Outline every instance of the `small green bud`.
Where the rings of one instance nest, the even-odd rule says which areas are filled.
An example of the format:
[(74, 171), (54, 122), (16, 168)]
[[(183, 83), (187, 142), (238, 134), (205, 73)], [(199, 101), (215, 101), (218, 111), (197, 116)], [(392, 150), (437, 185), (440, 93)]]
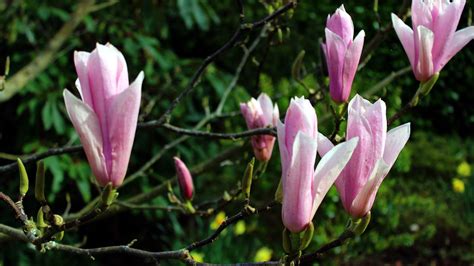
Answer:
[(20, 178), (20, 185), (19, 189), (20, 197), (22, 197), (22, 198), (27, 194), (29, 186), (29, 181), (26, 169), (20, 158), (17, 158), (18, 168), (19, 166)]
[(54, 225), (59, 227), (63, 225), (64, 225), (64, 221), (63, 217), (57, 214), (55, 214), (54, 213), (53, 218)]
[(37, 226), (40, 228), (46, 228), (48, 226), (45, 222), (44, 220), (44, 216), (43, 207), (40, 207), (37, 214)]
[(54, 235), (55, 240), (57, 241), (61, 241), (63, 239), (64, 235), (64, 231), (62, 231)]
[(243, 177), (242, 182), (242, 191), (244, 195), (244, 196), (247, 200), (250, 196), (251, 187), (253, 178), (253, 171), (255, 162), (255, 158), (252, 158), (252, 159), (248, 164)]
[(45, 171), (44, 162), (42, 161), (38, 161), (37, 166), (36, 178), (35, 187), (35, 197), (38, 202), (42, 204), (42, 205), (46, 203), (45, 194), (44, 196), (45, 176)]
[(279, 28), (277, 29), (278, 39), (281, 44), (283, 41), (283, 33), (281, 29), (282, 28)]

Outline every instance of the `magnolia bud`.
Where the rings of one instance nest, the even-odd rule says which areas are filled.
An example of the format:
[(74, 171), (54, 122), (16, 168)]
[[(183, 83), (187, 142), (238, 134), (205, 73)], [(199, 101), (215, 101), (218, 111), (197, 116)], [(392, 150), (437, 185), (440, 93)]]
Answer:
[(253, 172), (255, 160), (255, 158), (253, 158), (248, 164), (243, 177), (242, 182), (242, 191), (243, 193), (245, 198), (248, 199), (250, 196), (251, 187), (253, 178)]
[(20, 182), (19, 193), (21, 198), (22, 198), (27, 194), (29, 186), (29, 181), (27, 173), (25, 167), (20, 158), (17, 158), (18, 168), (19, 166), (20, 178)]
[(193, 182), (191, 174), (189, 170), (185, 164), (178, 157), (174, 157), (175, 167), (179, 185), (182, 197), (187, 200), (191, 200), (193, 198), (194, 190)]
[(44, 162), (42, 161), (38, 161), (37, 166), (36, 178), (35, 185), (35, 197), (38, 202), (42, 204), (42, 205), (46, 203), (45, 195), (44, 195), (45, 175), (45, 171)]

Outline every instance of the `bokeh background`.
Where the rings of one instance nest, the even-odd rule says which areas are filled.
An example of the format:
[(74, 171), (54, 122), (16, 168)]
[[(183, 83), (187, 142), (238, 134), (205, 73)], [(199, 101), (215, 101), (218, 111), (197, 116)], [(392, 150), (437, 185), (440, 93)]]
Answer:
[[(412, 122), (412, 137), (382, 186), (372, 211), (372, 220), (366, 232), (349, 243), (328, 253), (320, 264), (472, 264), (474, 260), (474, 180), (472, 167), (474, 163), (474, 92), (474, 43), (471, 43), (446, 66), (431, 94), (412, 112), (395, 123)], [(54, 59), (17, 94), (7, 101), (0, 102), (0, 152), (11, 154), (29, 154), (68, 144), (79, 144), (78, 139), (67, 116), (62, 97), (62, 89), (67, 88), (77, 93), (74, 86), (76, 77), (73, 61), (73, 50), (91, 51), (97, 42), (110, 42), (122, 51), (128, 63), (130, 79), (134, 79), (141, 69), (145, 74), (140, 121), (157, 119), (188, 82), (203, 59), (225, 43), (238, 25), (238, 12), (234, 1), (189, 0), (166, 1), (154, 0), (117, 2), (86, 15), (54, 55)], [(278, 20), (278, 25), (269, 29), (247, 63), (223, 110), (226, 116), (209, 122), (202, 129), (217, 132), (239, 132), (246, 129), (238, 104), (263, 91), (276, 100), (283, 115), (291, 97), (310, 95), (328, 83), (321, 62), (319, 43), (323, 37), (325, 18), (343, 3), (339, 1), (301, 1), (292, 16), (286, 15)], [(211, 234), (219, 220), (240, 210), (242, 204), (237, 201), (228, 205), (220, 214), (205, 218), (158, 210), (133, 209), (98, 221), (67, 234), (63, 242), (92, 247), (127, 243), (138, 238), (135, 247), (156, 251), (178, 249)], [(196, 194), (193, 202), (198, 204), (221, 197), (223, 192), (235, 189), (252, 154), (245, 140), (204, 140), (200, 138), (188, 138), (179, 145), (169, 150), (149, 169), (133, 182), (120, 189), (120, 200), (151, 190), (174, 175), (172, 156), (179, 155), (191, 167), (199, 166), (218, 155), (226, 152), (225, 160), (205, 169), (199, 169), (195, 179)], [(61, 26), (69, 20), (79, 1), (2, 0), (0, 4), (0, 73), (3, 73), (5, 58), (10, 57), (10, 77), (37, 57)], [(227, 229), (215, 243), (193, 252), (194, 257), (210, 262), (225, 263), (277, 259), (282, 255), (281, 240), (282, 225), (278, 207), (268, 213), (247, 219)], [(409, 63), (393, 30), (387, 30), (379, 45), (368, 51), (370, 55), (356, 77), (353, 90), (374, 100), (381, 97), (387, 102), (389, 115), (394, 114), (415, 92), (417, 84), (410, 71), (381, 86), (376, 86), (386, 77), (407, 67)], [(48, 198), (54, 209), (61, 213), (71, 202), (70, 214), (77, 211), (99, 194), (91, 180), (91, 173), (84, 156), (79, 153), (46, 158)], [(173, 112), (171, 123), (190, 129), (217, 106), (243, 55), (242, 49), (238, 45), (217, 59), (206, 71), (196, 89)], [(153, 266), (156, 262), (118, 256), (99, 257), (94, 260), (58, 252), (39, 253), (30, 246), (0, 236), (0, 265), (124, 265), (132, 263)], [(402, 0), (384, 0), (377, 15), (373, 10), (373, 1), (348, 1), (343, 2), (354, 21), (356, 30), (366, 30), (366, 44), (390, 23), (390, 13), (401, 9)], [(316, 231), (310, 251), (338, 236), (344, 229), (347, 218), (334, 187), (324, 201), (314, 220)], [(146, 130), (138, 130), (129, 169), (131, 175), (179, 135), (161, 128)], [(253, 204), (260, 207), (271, 201), (282, 171), (276, 146), (265, 173), (255, 183), (252, 195)], [(246, 0), (244, 4), (247, 22), (266, 16), (276, 1)], [(321, 132), (331, 134), (333, 124), (327, 98), (316, 102)], [(302, 50), (306, 51), (304, 62), (304, 87), (291, 76), (292, 63)], [(13, 172), (0, 176), (0, 190), (11, 195), (17, 192), (17, 173)], [(18, 226), (11, 212), (1, 205), (0, 223)], [(468, 1), (459, 26), (464, 27), (471, 23), (473, 3)], [(35, 216), (38, 206), (30, 194), (25, 201), (27, 213)], [(160, 206), (170, 205), (165, 191), (148, 203)], [(248, 46), (259, 35), (256, 30), (240, 42)], [(0, 159), (2, 165), (9, 163), (7, 159)], [(163, 262), (175, 266), (178, 262)]]

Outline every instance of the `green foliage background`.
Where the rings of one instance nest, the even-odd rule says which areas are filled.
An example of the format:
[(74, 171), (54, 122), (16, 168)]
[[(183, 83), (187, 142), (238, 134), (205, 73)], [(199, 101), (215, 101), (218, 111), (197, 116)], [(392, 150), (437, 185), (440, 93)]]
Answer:
[[(474, 82), (474, 44), (470, 44), (446, 66), (436, 87), (414, 112), (402, 118), (402, 122), (411, 121), (413, 136), (379, 191), (368, 230), (349, 244), (336, 249), (322, 260), (322, 264), (412, 263), (465, 264), (474, 262), (474, 177), (456, 169), (462, 163), (474, 164), (474, 94), (471, 89)], [(140, 70), (146, 71), (140, 120), (145, 121), (158, 118), (169, 104), (186, 85), (201, 61), (228, 40), (238, 24), (238, 14), (234, 1), (188, 0), (167, 1), (151, 0), (143, 1), (133, 0), (120, 2), (88, 15), (56, 56), (54, 62), (12, 99), (0, 104), (0, 152), (15, 154), (28, 154), (79, 141), (63, 108), (62, 89), (67, 88), (73, 91), (76, 77), (73, 62), (73, 50), (92, 50), (96, 42), (111, 42), (123, 52), (128, 64), (130, 78), (134, 79)], [(319, 42), (323, 37), (326, 16), (342, 4), (337, 1), (300, 1), (291, 19), (287, 16), (280, 20), (283, 37), (281, 42), (275, 37), (259, 76), (258, 67), (266, 48), (264, 39), (245, 68), (224, 109), (224, 113), (233, 113), (239, 110), (238, 104), (264, 91), (276, 99), (283, 115), (291, 97), (309, 93), (291, 78), (291, 64), (301, 50), (307, 51), (304, 61), (308, 76), (304, 79), (307, 86), (314, 89), (326, 78), (321, 75)], [(65, 243), (79, 243), (87, 236), (85, 247), (122, 244), (138, 238), (137, 247), (155, 251), (181, 248), (212, 233), (210, 226), (215, 217), (201, 218), (162, 211), (141, 211), (137, 210), (103, 220), (66, 235)], [(12, 74), (31, 61), (69, 17), (77, 1), (28, 0), (0, 1), (0, 62), (10, 55)], [(280, 212), (276, 209), (270, 213), (245, 220), (244, 234), (229, 228), (216, 242), (197, 251), (208, 262), (223, 263), (253, 261), (258, 249), (265, 246), (272, 251), (272, 259), (282, 256)], [(67, 197), (71, 198), (72, 212), (77, 211), (99, 193), (90, 181), (91, 173), (84, 155), (73, 154), (46, 158), (49, 198), (56, 210), (65, 210)], [(236, 46), (208, 68), (199, 85), (173, 113), (171, 123), (189, 129), (206, 115), (206, 109), (215, 109), (241, 58), (242, 50)], [(231, 147), (243, 145), (243, 141), (204, 141), (198, 138), (190, 138), (161, 158), (144, 176), (120, 190), (120, 198), (125, 198), (148, 190), (174, 175), (172, 156), (179, 154), (189, 166), (197, 165)], [(55, 252), (39, 253), (23, 243), (4, 241), (0, 239), (0, 265), (52, 265), (67, 263), (71, 265), (117, 265), (143, 262), (137, 259), (114, 256), (92, 260)], [(352, 91), (363, 94), (388, 75), (408, 65), (408, 61), (394, 32), (390, 31), (357, 76)], [(197, 203), (221, 197), (223, 191), (234, 189), (253, 153), (247, 145), (243, 150), (220, 165), (207, 170), (195, 177)], [(343, 230), (347, 219), (335, 189), (331, 189), (314, 220), (316, 231), (310, 251), (337, 237)], [(138, 130), (128, 173), (135, 172), (165, 145), (180, 136), (163, 129)], [(411, 72), (393, 81), (370, 99), (381, 97), (387, 102), (389, 115), (394, 114), (415, 92), (417, 85)], [(255, 205), (262, 206), (272, 199), (280, 176), (280, 163), (277, 147), (264, 175), (257, 181), (252, 195)], [(352, 15), (357, 32), (362, 29), (366, 30), (366, 41), (371, 39), (380, 27), (372, 9), (373, 1), (344, 1), (345, 9)], [(211, 121), (206, 128), (216, 132), (237, 132), (245, 130), (245, 123), (238, 114), (228, 118)], [(244, 1), (246, 20), (251, 21), (265, 16), (269, 12), (259, 0)], [(380, 2), (379, 13), (382, 26), (389, 25), (391, 12), (397, 12), (401, 4), (398, 0)], [(17, 185), (16, 172), (0, 176), (0, 191), (14, 195)], [(333, 128), (331, 119), (323, 119), (331, 112), (321, 103), (317, 108), (321, 131), (329, 134)], [(0, 223), (17, 225), (9, 211), (1, 204)], [(472, 1), (468, 1), (460, 25), (465, 28), (472, 12)], [(31, 195), (26, 198), (26, 208), (29, 214), (36, 213), (37, 205)], [(453, 178), (459, 178), (466, 186), (463, 192), (453, 191)], [(226, 208), (226, 214), (231, 215), (239, 210), (240, 204), (235, 202)], [(152, 204), (165, 205), (169, 202), (164, 194), (154, 200)], [(141, 265), (155, 265), (152, 260)]]

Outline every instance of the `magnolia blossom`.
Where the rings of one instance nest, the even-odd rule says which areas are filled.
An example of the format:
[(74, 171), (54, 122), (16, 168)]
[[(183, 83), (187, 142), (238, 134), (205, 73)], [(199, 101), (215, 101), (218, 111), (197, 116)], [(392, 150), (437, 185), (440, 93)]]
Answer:
[[(252, 98), (249, 102), (240, 104), (241, 112), (246, 121), (246, 123), (249, 129), (265, 128), (269, 126), (274, 127), (279, 117), (279, 112), (278, 107), (275, 103), (274, 107), (271, 100), (267, 94), (261, 93), (257, 99)], [(268, 135), (251, 136), (251, 141), (255, 156), (259, 161), (268, 161), (271, 157), (275, 139), (275, 137)]]
[[(351, 159), (336, 181), (336, 187), (340, 195), (345, 210), (354, 218), (360, 218), (366, 215), (372, 207), (379, 187), (393, 165), (396, 159), (408, 140), (410, 133), (410, 122), (390, 130), (387, 134), (386, 105), (381, 99), (373, 104), (357, 95), (349, 102), (348, 113), (348, 117), (346, 137), (348, 140), (358, 138), (359, 142)], [(320, 138), (322, 148), (318, 150), (323, 156), (333, 145), (328, 139), (321, 135)]]
[(433, 75), (441, 70), (449, 60), (474, 38), (474, 27), (472, 26), (456, 31), (466, 0), (412, 0), (412, 29), (394, 14), (392, 14), (392, 23), (408, 57), (415, 76), (420, 81), (428, 81)]
[(193, 180), (191, 174), (189, 170), (182, 160), (177, 157), (174, 157), (175, 166), (178, 182), (182, 197), (186, 199), (187, 200), (191, 200), (193, 196), (194, 191)]
[(349, 141), (328, 149), (327, 153), (322, 158), (316, 168), (314, 168), (318, 147), (318, 133), (316, 113), (308, 100), (303, 98), (293, 98), (287, 111), (284, 124), (279, 121), (277, 129), (278, 133), (278, 139), (281, 156), (282, 166), (282, 187), (283, 191), (282, 214), (282, 219), (285, 226), (290, 231), (295, 233), (303, 231), (313, 219), (317, 209), (330, 188), (350, 158), (357, 144), (357, 138), (354, 138)]
[(330, 94), (333, 100), (337, 102), (347, 102), (350, 95), (352, 85), (358, 66), (363, 48), (365, 33), (363, 30), (359, 32), (355, 39), (353, 39), (354, 33), (354, 26), (351, 18), (342, 5), (332, 16), (328, 16), (325, 31), (326, 39), (326, 43), (322, 45), (326, 60), (330, 82)]
[(96, 48), (91, 53), (85, 52), (74, 52), (74, 60), (78, 78), (76, 85), (82, 100), (77, 98), (67, 90), (64, 90), (64, 99), (68, 114), (79, 136), (91, 168), (99, 184), (103, 186), (110, 182), (115, 188), (121, 185), (126, 174), (136, 129), (141, 95), (141, 88), (144, 76), (142, 71), (133, 83), (129, 84), (127, 65), (123, 56), (115, 47), (110, 44), (103, 45), (97, 44)]

